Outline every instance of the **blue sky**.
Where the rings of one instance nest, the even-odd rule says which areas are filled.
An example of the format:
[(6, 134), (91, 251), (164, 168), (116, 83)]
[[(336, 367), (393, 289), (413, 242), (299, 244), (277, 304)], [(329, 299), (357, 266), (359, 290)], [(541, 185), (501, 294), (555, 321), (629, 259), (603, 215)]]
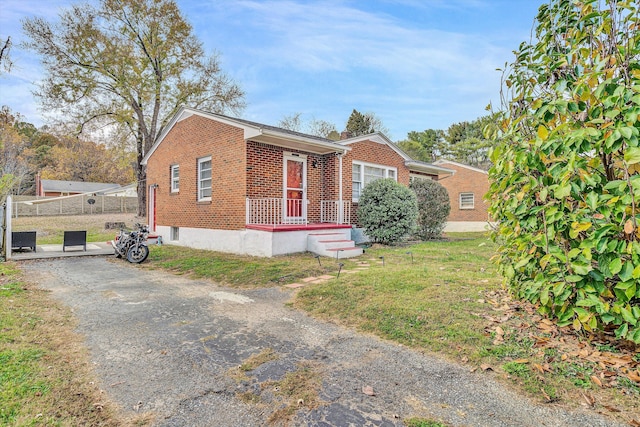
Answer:
[[(499, 107), (500, 74), (496, 69), (513, 60), (513, 52), (521, 42), (530, 40), (533, 22), (538, 8), (545, 0), (317, 0), (177, 0), (178, 4), (208, 52), (217, 51), (220, 55), (223, 70), (245, 89), (247, 106), (242, 114), (242, 118), (276, 126), (284, 116), (300, 112), (302, 120), (321, 119), (334, 123), (341, 131), (352, 110), (375, 113), (389, 130), (391, 140), (402, 140), (410, 130), (445, 129), (453, 123), (473, 120), (487, 113), (484, 108), (490, 102)], [(0, 76), (0, 105), (6, 105), (38, 126), (45, 122), (31, 93), (42, 74), (38, 59), (18, 46), (23, 37), (20, 22), (25, 17), (39, 16), (56, 21), (59, 11), (75, 2), (59, 0), (0, 0), (0, 35), (4, 40), (9, 34), (15, 42), (12, 53), (14, 67), (11, 73)]]

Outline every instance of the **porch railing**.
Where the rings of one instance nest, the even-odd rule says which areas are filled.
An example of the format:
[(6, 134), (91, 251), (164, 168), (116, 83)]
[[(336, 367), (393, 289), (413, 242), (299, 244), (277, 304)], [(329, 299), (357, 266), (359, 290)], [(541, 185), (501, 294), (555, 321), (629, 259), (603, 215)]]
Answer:
[(307, 224), (307, 210), (308, 200), (276, 198), (266, 198), (252, 199), (246, 198), (246, 224), (263, 225), (294, 224)]
[(321, 223), (350, 224), (351, 214), (351, 201), (346, 201), (333, 200), (331, 201), (321, 201)]
[[(307, 211), (309, 200), (275, 198), (256, 198), (254, 199), (246, 198), (246, 225), (308, 224)], [(351, 212), (351, 201), (321, 201), (320, 220), (323, 223), (350, 224)]]

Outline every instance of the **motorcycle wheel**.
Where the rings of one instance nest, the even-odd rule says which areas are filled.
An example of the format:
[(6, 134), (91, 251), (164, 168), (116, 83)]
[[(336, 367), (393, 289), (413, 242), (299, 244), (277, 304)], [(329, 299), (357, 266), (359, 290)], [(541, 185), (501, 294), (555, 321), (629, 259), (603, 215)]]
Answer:
[(149, 254), (149, 248), (145, 245), (136, 245), (138, 246), (133, 246), (128, 250), (127, 255), (127, 260), (132, 263), (142, 263), (147, 258)]

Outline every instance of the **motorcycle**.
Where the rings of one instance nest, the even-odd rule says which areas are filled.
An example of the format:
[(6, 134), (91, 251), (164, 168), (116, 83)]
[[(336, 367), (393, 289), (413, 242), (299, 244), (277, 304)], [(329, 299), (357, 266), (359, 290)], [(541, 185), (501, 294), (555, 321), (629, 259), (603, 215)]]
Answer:
[(128, 232), (124, 229), (121, 229), (115, 239), (111, 243), (114, 249), (116, 257), (119, 258), (126, 257), (127, 260), (132, 263), (141, 263), (146, 260), (149, 254), (149, 249), (146, 242), (149, 232), (147, 225), (135, 224), (135, 230)]

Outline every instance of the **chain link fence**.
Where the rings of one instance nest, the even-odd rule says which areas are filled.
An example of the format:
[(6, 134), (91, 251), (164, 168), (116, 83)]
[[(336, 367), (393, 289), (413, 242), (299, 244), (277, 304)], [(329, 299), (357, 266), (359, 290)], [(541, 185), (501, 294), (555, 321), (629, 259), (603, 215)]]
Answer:
[(44, 216), (77, 215), (111, 213), (137, 213), (138, 201), (137, 197), (93, 195), (79, 195), (68, 197), (46, 197), (24, 196), (13, 196), (12, 207), (12, 216), (16, 218), (26, 216)]

